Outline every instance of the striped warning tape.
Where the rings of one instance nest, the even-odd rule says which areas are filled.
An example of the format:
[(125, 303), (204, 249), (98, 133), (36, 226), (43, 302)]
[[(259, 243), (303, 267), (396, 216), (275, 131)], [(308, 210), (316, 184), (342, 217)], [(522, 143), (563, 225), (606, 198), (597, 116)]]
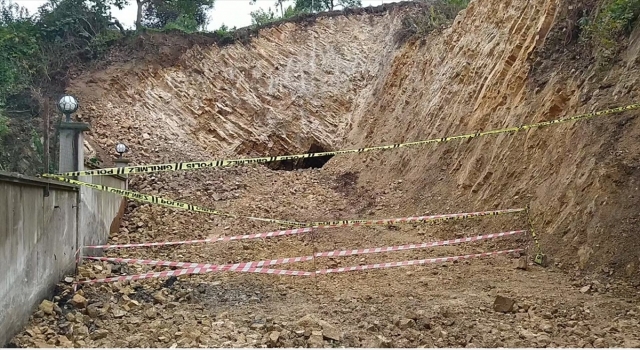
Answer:
[(525, 230), (510, 231), (493, 234), (481, 235), (450, 240), (446, 240), (415, 244), (408, 244), (395, 246), (345, 250), (338, 250), (323, 252), (318, 252), (311, 256), (305, 256), (239, 263), (233, 264), (219, 265), (207, 263), (200, 263), (178, 262), (158, 260), (122, 258), (98, 257), (91, 256), (87, 257), (82, 257), (85, 259), (120, 263), (189, 268), (215, 269), (215, 271), (226, 271), (230, 269), (240, 269), (260, 267), (281, 264), (301, 262), (313, 260), (314, 257), (324, 257), (345, 256), (400, 251), (450, 245), (506, 237), (514, 235), (526, 233), (526, 229)]
[[(313, 272), (290, 270), (284, 270), (265, 268), (246, 268), (230, 269), (226, 271), (235, 272), (261, 273), (278, 275), (301, 276), (307, 277), (324, 274), (335, 273), (358, 271), (369, 269), (376, 269), (427, 264), (476, 258), (524, 251), (524, 249), (512, 249), (507, 250), (468, 255), (447, 257), (405, 261), (399, 262), (374, 264), (333, 269), (326, 269)], [(88, 284), (130, 281), (153, 278), (158, 278), (196, 274), (202, 274), (219, 271), (215, 268), (190, 268), (186, 269), (141, 274), (87, 280), (81, 280), (74, 283), (78, 284)]]
[(146, 247), (154, 247), (161, 246), (191, 244), (221, 242), (238, 240), (275, 237), (287, 235), (291, 235), (310, 232), (314, 229), (324, 229), (346, 227), (353, 226), (353, 227), (373, 225), (383, 225), (422, 222), (433, 222), (457, 219), (466, 219), (487, 216), (491, 216), (515, 213), (524, 211), (526, 209), (523, 208), (519, 209), (510, 209), (464, 213), (445, 214), (400, 218), (373, 220), (351, 220), (335, 221), (328, 225), (323, 225), (311, 227), (254, 234), (231, 236), (208, 239), (142, 243), (138, 243), (107, 245), (100, 245), (86, 246), (83, 248), (99, 249), (129, 248)]
[(345, 256), (376, 253), (382, 253), (415, 249), (419, 249), (463, 243), (499, 238), (526, 233), (526, 230), (519, 230), (517, 231), (510, 231), (493, 234), (481, 235), (456, 239), (416, 244), (410, 244), (395, 246), (380, 248), (372, 248), (348, 250), (338, 250), (327, 252), (316, 253), (315, 257), (324, 257)]
[(176, 241), (162, 242), (140, 243), (105, 245), (100, 245), (86, 246), (83, 248), (102, 249), (125, 248), (148, 247), (152, 247), (174, 245), (205, 243), (222, 242), (240, 240), (262, 238), (267, 238), (288, 235), (292, 235), (311, 232), (313, 228), (299, 228), (301, 229), (296, 229), (277, 231), (262, 233), (244, 235), (230, 236), (226, 236), (217, 238), (194, 240)]
[(165, 266), (185, 268), (193, 268), (212, 269), (212, 271), (224, 271), (260, 267), (280, 264), (300, 262), (308, 261), (313, 259), (313, 256), (303, 256), (301, 257), (287, 258), (259, 261), (230, 264), (219, 265), (207, 263), (200, 263), (178, 262), (157, 260), (139, 259), (120, 258), (98, 257), (84, 257), (87, 259), (92, 260), (105, 261), (117, 263), (138, 264), (142, 265)]
[(316, 271), (316, 274), (325, 274), (358, 271), (373, 269), (378, 269), (396, 267), (428, 264), (437, 263), (482, 257), (523, 251), (525, 249), (513, 249), (509, 250), (497, 251), (492, 252), (449, 257), (435, 258), (416, 260), (404, 261), (398, 262), (382, 263), (347, 267), (341, 268), (325, 269)]
[[(158, 278), (178, 276), (194, 274), (203, 274), (218, 271), (214, 268), (203, 268), (195, 267), (197, 268), (192, 268), (159, 272), (114, 277), (102, 278), (90, 280), (80, 280), (74, 283), (81, 284), (92, 284), (97, 283), (118, 282), (139, 280), (143, 279)], [(286, 270), (282, 270), (263, 268), (252, 268), (239, 271), (240, 272), (260, 273), (282, 275), (307, 276), (312, 276), (313, 272)], [(238, 270), (230, 269), (226, 271), (236, 271)]]

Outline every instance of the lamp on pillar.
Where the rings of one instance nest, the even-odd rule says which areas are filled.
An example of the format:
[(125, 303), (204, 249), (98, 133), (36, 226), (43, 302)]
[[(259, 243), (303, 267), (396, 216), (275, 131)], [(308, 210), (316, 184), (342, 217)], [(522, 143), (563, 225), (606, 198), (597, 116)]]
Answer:
[[(128, 148), (125, 144), (121, 143), (118, 143), (115, 148), (117, 153), (119, 154), (117, 158), (114, 161), (116, 165), (116, 167), (126, 167), (130, 160), (123, 158), (123, 153), (124, 153), (128, 152)], [(119, 174), (122, 176), (126, 178), (128, 176), (125, 174)]]
[(76, 98), (70, 95), (66, 95), (61, 97), (57, 104), (58, 108), (65, 116), (65, 121), (60, 123), (59, 130), (60, 135), (59, 142), (59, 172), (63, 173), (68, 172), (80, 171), (84, 170), (84, 155), (83, 132), (90, 130), (89, 124), (80, 122), (73, 122), (70, 116), (78, 110), (79, 104)]
[(66, 116), (65, 122), (70, 123), (71, 121), (71, 114), (75, 113), (79, 107), (76, 98), (70, 95), (65, 95), (59, 100), (58, 105), (59, 110)]
[(116, 146), (116, 151), (119, 155), (118, 159), (122, 159), (122, 154), (128, 151), (128, 149), (126, 145), (122, 143), (118, 143)]

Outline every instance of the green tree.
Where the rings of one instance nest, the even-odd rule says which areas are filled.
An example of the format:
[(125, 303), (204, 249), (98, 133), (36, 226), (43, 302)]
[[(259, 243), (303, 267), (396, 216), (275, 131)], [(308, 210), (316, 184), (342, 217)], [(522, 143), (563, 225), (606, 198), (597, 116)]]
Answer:
[(296, 0), (294, 8), (297, 12), (315, 12), (330, 11), (334, 10), (338, 7), (345, 8), (353, 8), (362, 6), (361, 0)]
[(7, 98), (27, 90), (31, 83), (33, 75), (42, 72), (40, 68), (42, 59), (39, 43), (40, 33), (35, 22), (25, 9), (13, 3), (8, 3), (3, 0), (0, 4), (0, 106), (7, 102)]
[(142, 10), (143, 14), (139, 24), (137, 23), (138, 28), (142, 25), (151, 28), (161, 29), (169, 27), (178, 28), (188, 31), (192, 31), (201, 30), (205, 28), (208, 22), (208, 17), (207, 12), (213, 8), (215, 0), (137, 0), (140, 7), (140, 1), (144, 1), (143, 5), (145, 9), (139, 8), (139, 14)]
[(290, 6), (292, 5), (288, 6), (284, 12), (283, 18), (290, 18), (300, 13), (300, 12), (295, 10), (294, 6)]
[(251, 19), (252, 25), (263, 25), (267, 23), (271, 22), (277, 19), (277, 18), (276, 14), (272, 11), (270, 7), (269, 7), (267, 11), (260, 9), (253, 11), (250, 12)]
[(607, 66), (616, 56), (623, 47), (621, 39), (630, 35), (640, 15), (640, 0), (605, 0), (597, 9), (592, 17), (586, 16), (580, 19), (578, 23), (581, 29), (581, 40), (585, 43), (589, 44), (593, 46), (595, 56), (599, 66)]

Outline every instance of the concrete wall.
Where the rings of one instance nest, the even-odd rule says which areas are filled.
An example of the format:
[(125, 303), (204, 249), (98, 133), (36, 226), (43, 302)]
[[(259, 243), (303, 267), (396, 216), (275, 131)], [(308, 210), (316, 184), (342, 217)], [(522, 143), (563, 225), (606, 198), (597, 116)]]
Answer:
[[(78, 246), (91, 243), (105, 243), (114, 221), (118, 222), (124, 207), (124, 199), (116, 195), (52, 181), (0, 172), (0, 345), (5, 346), (15, 334), (21, 330), (43, 299), (50, 297), (56, 284), (66, 275), (73, 274), (75, 267), (75, 252)], [(108, 177), (95, 177), (84, 181), (100, 183), (113, 187), (124, 188), (124, 181), (118, 178)], [(49, 196), (43, 196), (49, 184)]]
[[(80, 187), (79, 225), (82, 229), (79, 232), (79, 241), (81, 246), (103, 244), (107, 241), (110, 233), (118, 230), (120, 219), (124, 211), (127, 202), (120, 196), (102, 191), (97, 191), (87, 187)], [(123, 189), (125, 188), (123, 179), (109, 176), (97, 176), (93, 177), (79, 177), (80, 181), (87, 182)], [(98, 253), (90, 250), (84, 250), (85, 255)]]

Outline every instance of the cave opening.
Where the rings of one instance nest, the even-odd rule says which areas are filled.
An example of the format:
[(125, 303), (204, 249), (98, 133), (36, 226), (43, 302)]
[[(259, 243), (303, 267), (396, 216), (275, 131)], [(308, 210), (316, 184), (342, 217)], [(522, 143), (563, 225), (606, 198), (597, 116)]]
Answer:
[[(292, 160), (285, 160), (281, 161), (273, 162), (269, 164), (269, 168), (273, 170), (292, 171), (299, 169), (305, 169), (322, 168), (334, 155), (329, 155), (327, 156), (315, 157), (302, 159)], [(306, 153), (319, 153), (328, 151), (325, 147), (317, 143), (313, 143), (309, 149)]]

